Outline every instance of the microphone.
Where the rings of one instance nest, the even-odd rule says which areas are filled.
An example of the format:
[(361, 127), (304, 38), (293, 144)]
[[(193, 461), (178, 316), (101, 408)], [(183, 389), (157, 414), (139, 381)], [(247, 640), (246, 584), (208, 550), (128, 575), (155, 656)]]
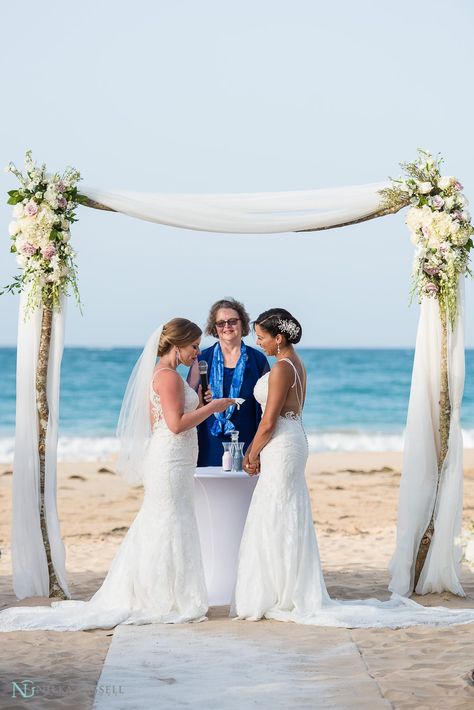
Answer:
[(202, 390), (202, 395), (203, 401), (205, 404), (204, 396), (209, 387), (208, 380), (208, 363), (204, 360), (198, 361), (198, 367), (200, 375), (200, 382)]

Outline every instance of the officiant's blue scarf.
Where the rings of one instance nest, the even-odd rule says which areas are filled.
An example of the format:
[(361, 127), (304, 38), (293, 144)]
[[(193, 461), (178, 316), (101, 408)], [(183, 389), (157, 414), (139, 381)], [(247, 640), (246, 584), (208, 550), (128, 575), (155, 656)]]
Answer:
[[(210, 373), (209, 384), (214, 398), (223, 398), (224, 366), (224, 359), (220, 344), (217, 343), (214, 350)], [(241, 347), (241, 353), (235, 368), (229, 393), (229, 398), (235, 398), (239, 397), (243, 381), (247, 358), (245, 344), (242, 340)], [(235, 425), (229, 420), (235, 410), (236, 405), (232, 405), (225, 410), (225, 412), (214, 413), (215, 420), (211, 428), (211, 434), (216, 437), (222, 434), (226, 435), (235, 429)]]

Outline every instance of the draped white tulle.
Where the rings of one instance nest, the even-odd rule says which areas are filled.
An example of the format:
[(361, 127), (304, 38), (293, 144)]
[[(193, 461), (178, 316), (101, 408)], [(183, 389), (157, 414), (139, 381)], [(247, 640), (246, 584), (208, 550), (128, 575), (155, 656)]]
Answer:
[(142, 463), (145, 450), (152, 433), (148, 406), (150, 390), (150, 384), (157, 358), (158, 347), (163, 327), (162, 323), (151, 335), (148, 339), (143, 350), (134, 367), (128, 382), (122, 404), (117, 427), (117, 434), (120, 444), (120, 452), (117, 464), (117, 472), (125, 478), (129, 483), (136, 484), (142, 483), (143, 477), (143, 470)]
[[(440, 357), (441, 329), (438, 300), (425, 298), (422, 303), (417, 338), (405, 437), (404, 457), (399, 502), (396, 550), (390, 563), (391, 581), (388, 589), (402, 595), (411, 595), (414, 584), (414, 563), (421, 538), (429, 522), (435, 502), (438, 473), (439, 432)], [(464, 384), (464, 283), (461, 278), (458, 295), (459, 313), (454, 329), (448, 328), (448, 371), (451, 417), (447, 454), (441, 474), (441, 481), (434, 519), (434, 535), (415, 591), (420, 594), (447, 590), (464, 597), (459, 578), (461, 551), (455, 541), (461, 530), (463, 483), (463, 445), (460, 418), (460, 409)]]
[[(66, 631), (96, 628), (109, 628), (118, 624), (175, 623), (204, 620), (208, 606), (197, 524), (194, 509), (194, 475), (197, 458), (197, 433), (195, 428), (179, 434), (173, 434), (168, 428), (162, 415), (159, 397), (149, 389), (156, 424), (142, 462), (145, 491), (143, 504), (121, 545), (101, 587), (88, 602), (76, 601), (53, 602), (53, 607), (13, 607), (0, 612), (0, 631), (43, 629)], [(198, 395), (185, 383), (184, 409), (189, 412), (198, 406)]]
[[(397, 628), (420, 624), (441, 625), (474, 622), (474, 609), (451, 610), (440, 607), (424, 607), (395, 593), (387, 603), (374, 599), (343, 601), (332, 600), (327, 592), (321, 568), (317, 542), (312, 519), (311, 504), (305, 480), (305, 466), (308, 454), (306, 436), (300, 419), (280, 417), (271, 440), (261, 452), (261, 473), (252, 499), (241, 543), (235, 598), (231, 613), (240, 619), (255, 620), (263, 617), (312, 625), (344, 627), (384, 627)], [(268, 372), (256, 384), (254, 394), (264, 410), (268, 393)]]
[[(26, 317), (25, 308), (28, 295), (25, 291), (20, 300), (18, 330), (16, 396), (16, 424), (12, 490), (12, 531), (11, 542), (14, 592), (18, 598), (49, 595), (49, 581), (47, 563), (40, 526), (39, 468), (38, 445), (38, 426), (35, 383), (42, 317), (41, 307)], [(47, 528), (53, 566), (58, 580), (63, 590), (68, 594), (65, 565), (65, 551), (60, 532), (56, 496), (56, 474), (59, 407), (60, 371), (64, 344), (65, 304), (63, 300), (60, 310), (55, 310), (53, 315), (50, 353), (48, 365), (47, 392), (49, 407), (49, 416), (46, 441), (45, 468), (45, 505)]]
[(111, 190), (86, 186), (81, 188), (81, 193), (92, 200), (116, 211), (144, 220), (187, 229), (226, 233), (275, 233), (334, 226), (372, 215), (381, 209), (380, 190), (390, 185), (385, 182), (354, 186), (311, 190), (265, 193), (219, 194), (166, 194)]

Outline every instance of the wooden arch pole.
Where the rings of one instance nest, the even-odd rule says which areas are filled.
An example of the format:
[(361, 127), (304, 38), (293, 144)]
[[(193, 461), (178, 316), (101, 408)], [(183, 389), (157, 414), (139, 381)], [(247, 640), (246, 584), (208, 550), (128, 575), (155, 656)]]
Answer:
[(413, 589), (415, 590), (422, 572), (434, 533), (434, 519), (437, 508), (443, 466), (447, 455), (451, 417), (451, 404), (449, 394), (448, 367), (448, 331), (449, 325), (446, 307), (439, 301), (439, 308), (441, 327), (440, 360), (440, 384), (439, 417), (440, 446), (438, 456), (438, 466), (435, 497), (429, 522), (421, 539), (414, 564), (414, 584)]
[(39, 469), (40, 519), (40, 524), (42, 539), (47, 561), (49, 585), (49, 597), (64, 599), (68, 598), (58, 580), (55, 572), (52, 559), (47, 527), (45, 503), (46, 446), (46, 440), (49, 415), (49, 409), (47, 387), (47, 376), (52, 332), (53, 308), (45, 304), (43, 308), (40, 339), (39, 345), (35, 384), (36, 394), (36, 403), (38, 419), (38, 447)]

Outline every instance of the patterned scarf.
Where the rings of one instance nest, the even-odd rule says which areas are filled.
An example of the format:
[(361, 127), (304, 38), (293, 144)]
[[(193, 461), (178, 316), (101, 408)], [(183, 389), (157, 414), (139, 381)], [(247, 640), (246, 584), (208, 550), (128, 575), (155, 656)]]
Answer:
[[(219, 398), (223, 398), (224, 366), (224, 360), (220, 344), (217, 342), (213, 355), (210, 374), (209, 385), (214, 397)], [(247, 359), (245, 342), (241, 342), (241, 353), (235, 368), (229, 393), (229, 398), (235, 398), (239, 397), (243, 381)], [(235, 425), (229, 420), (235, 410), (235, 404), (227, 408), (225, 412), (214, 413), (215, 421), (211, 428), (211, 434), (216, 437), (223, 433), (226, 435), (235, 429)]]

